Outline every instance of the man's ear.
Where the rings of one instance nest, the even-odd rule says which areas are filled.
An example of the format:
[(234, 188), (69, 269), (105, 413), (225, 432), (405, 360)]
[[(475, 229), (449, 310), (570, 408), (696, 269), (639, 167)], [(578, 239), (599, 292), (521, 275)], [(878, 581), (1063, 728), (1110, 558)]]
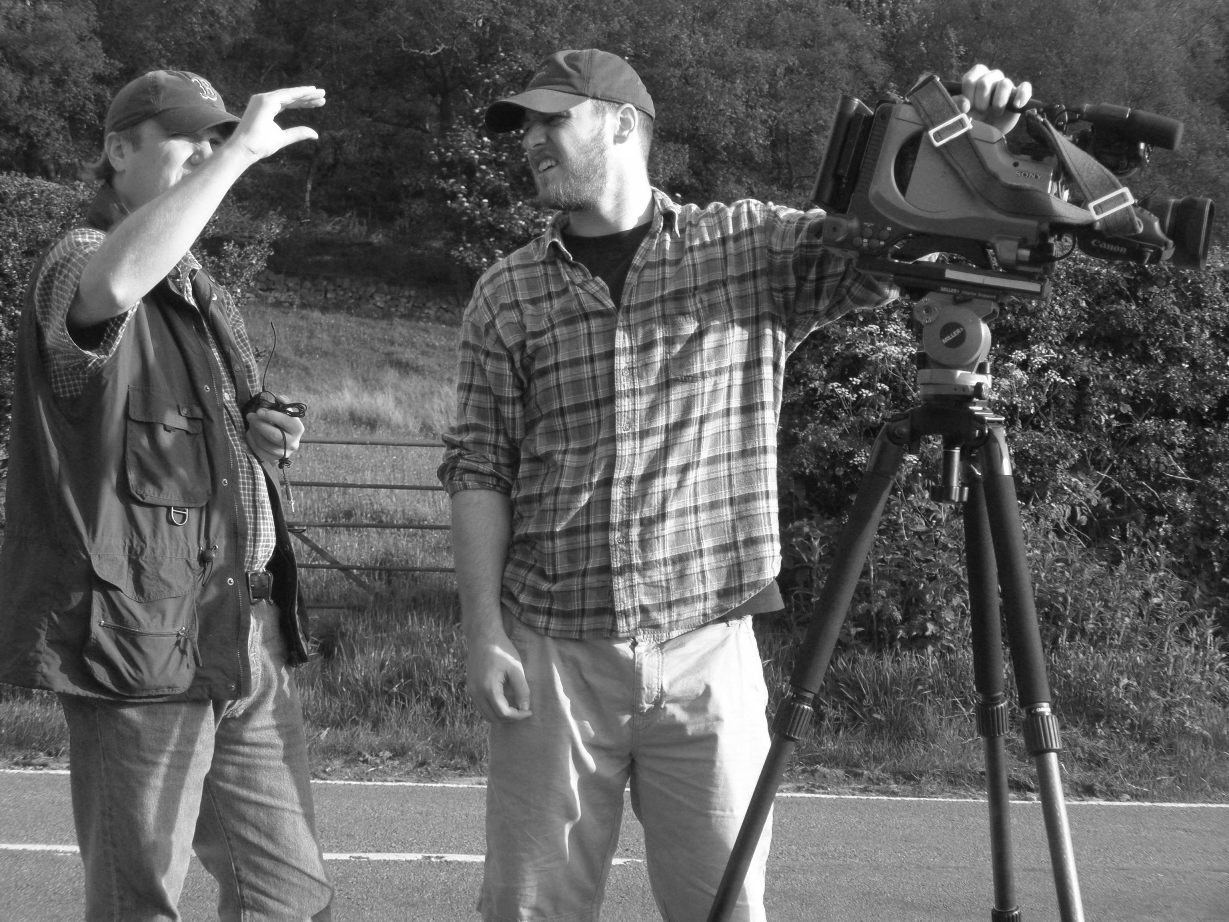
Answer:
[(131, 149), (131, 145), (120, 132), (110, 132), (104, 139), (103, 152), (110, 162), (113, 169), (118, 173), (123, 171), (125, 161), (128, 153)]
[(634, 134), (638, 127), (638, 113), (635, 107), (629, 104), (625, 104), (618, 109), (616, 117), (615, 140), (620, 143), (628, 141)]

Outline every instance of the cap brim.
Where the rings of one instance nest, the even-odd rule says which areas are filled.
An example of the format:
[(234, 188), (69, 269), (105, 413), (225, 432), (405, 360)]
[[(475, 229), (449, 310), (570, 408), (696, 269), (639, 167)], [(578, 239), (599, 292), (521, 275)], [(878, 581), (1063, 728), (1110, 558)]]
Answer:
[(225, 110), (207, 106), (195, 106), (166, 109), (153, 117), (163, 129), (172, 134), (194, 134), (215, 127), (225, 127), (228, 131), (241, 120)]
[(485, 123), (488, 130), (497, 133), (517, 130), (522, 127), (526, 111), (529, 110), (546, 113), (558, 113), (573, 108), (586, 100), (586, 96), (544, 88), (533, 89), (498, 101), (488, 107), (485, 117)]

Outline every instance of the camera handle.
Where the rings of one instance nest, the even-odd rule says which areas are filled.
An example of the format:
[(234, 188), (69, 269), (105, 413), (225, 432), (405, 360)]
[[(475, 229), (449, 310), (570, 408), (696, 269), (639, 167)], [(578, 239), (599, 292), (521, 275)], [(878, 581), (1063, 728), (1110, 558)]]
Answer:
[(770, 748), (708, 917), (709, 922), (723, 922), (730, 917), (772, 806), (772, 801), (789, 758), (813, 718), (813, 702), (821, 686), (891, 490), (907, 450), (926, 436), (943, 439), (943, 477), (931, 498), (961, 506), (965, 538), (978, 735), (982, 737), (987, 781), (993, 897), (992, 922), (1018, 922), (1022, 917), (1016, 902), (1009, 819), (1009, 790), (1004, 740), (1009, 724), (1004, 687), (1003, 624), (1006, 628), (1023, 720), (1023, 740), (1035, 763), (1061, 922), (1083, 922), (1084, 917), (1062, 787), (1058, 755), (1061, 745), (1050, 693), (1003, 418), (986, 409), (990, 339), (986, 322), (998, 309), (994, 298), (933, 292), (915, 305), (923, 347), (919, 371), (921, 404), (884, 421), (878, 435), (795, 664), (788, 693), (773, 718)]
[[(1031, 129), (1043, 137), (1063, 165), (1069, 178), (1080, 192), (1081, 206), (1087, 210), (1091, 223), (1100, 231), (1110, 236), (1125, 236), (1140, 233), (1142, 225), (1134, 209), (1135, 198), (1109, 170), (1068, 140), (1053, 125), (1030, 110), (1027, 114)], [(963, 118), (968, 119), (956, 104), (942, 81), (932, 74), (920, 80), (909, 92), (908, 99), (929, 127), (932, 140), (971, 187), (998, 195), (1009, 213), (1016, 210), (1015, 197), (1023, 196), (1017, 203), (1024, 209), (1027, 197), (1036, 190), (1011, 188), (987, 173), (987, 166), (965, 130), (942, 130)]]

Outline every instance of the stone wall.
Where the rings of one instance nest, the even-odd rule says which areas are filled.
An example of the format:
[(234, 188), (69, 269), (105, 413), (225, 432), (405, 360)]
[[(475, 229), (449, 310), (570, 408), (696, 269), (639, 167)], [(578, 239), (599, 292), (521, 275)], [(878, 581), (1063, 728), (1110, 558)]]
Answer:
[(291, 276), (265, 271), (257, 280), (255, 297), (271, 305), (302, 306), (327, 312), (341, 312), (364, 317), (413, 317), (447, 321), (459, 319), (467, 293), (450, 292), (437, 287), (429, 288), (393, 285), (388, 283), (349, 277), (305, 277)]

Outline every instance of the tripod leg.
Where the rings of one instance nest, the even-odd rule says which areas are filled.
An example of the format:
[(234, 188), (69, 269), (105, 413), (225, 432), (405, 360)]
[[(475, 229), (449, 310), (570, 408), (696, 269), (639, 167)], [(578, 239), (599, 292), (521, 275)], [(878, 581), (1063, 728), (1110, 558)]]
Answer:
[(1065, 922), (1083, 922), (1083, 912), (1062, 788), (1058, 756), (1061, 746), (1057, 723), (1052, 712), (1050, 694), (1010, 460), (1002, 425), (993, 425), (981, 449), (984, 491), (1006, 617), (1006, 623), (1020, 703), (1025, 715), (1025, 741), (1036, 766), (1061, 919)]
[(825, 674), (880, 521), (882, 513), (909, 440), (908, 416), (885, 423), (879, 432), (838, 546), (837, 554), (818, 601), (791, 677), (791, 693), (778, 709), (773, 722), (771, 746), (708, 916), (709, 922), (725, 922), (730, 916), (767, 820), (781, 775), (796, 744), (812, 721), (812, 703)]
[(963, 508), (971, 620), (974, 673), (977, 696), (977, 728), (983, 743), (990, 822), (990, 846), (994, 891), (992, 922), (1015, 922), (1021, 918), (1016, 902), (1010, 831), (1008, 780), (1004, 740), (1008, 727), (1007, 705), (1004, 693), (1004, 668), (997, 573), (981, 477), (971, 464), (965, 463), (963, 480), (969, 489)]

